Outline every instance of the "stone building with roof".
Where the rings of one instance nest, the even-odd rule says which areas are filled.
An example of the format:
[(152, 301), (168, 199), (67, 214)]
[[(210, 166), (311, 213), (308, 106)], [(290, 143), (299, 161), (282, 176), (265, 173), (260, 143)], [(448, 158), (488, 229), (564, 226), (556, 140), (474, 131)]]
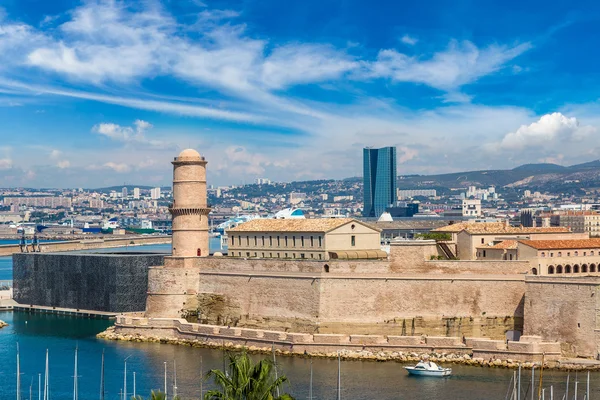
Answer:
[(318, 219), (257, 219), (247, 222), (227, 231), (229, 239), (228, 255), (233, 257), (324, 260), (335, 259), (378, 259), (387, 258), (387, 253), (381, 250), (380, 239), (381, 230), (351, 218), (322, 218)]
[(452, 234), (450, 243), (455, 249), (454, 253), (459, 260), (473, 260), (477, 259), (478, 248), (491, 247), (505, 240), (554, 240), (577, 239), (586, 239), (590, 236), (586, 233), (575, 233), (566, 227), (515, 227), (503, 222), (479, 223), (475, 223), (463, 222), (442, 227), (432, 230), (432, 232)]

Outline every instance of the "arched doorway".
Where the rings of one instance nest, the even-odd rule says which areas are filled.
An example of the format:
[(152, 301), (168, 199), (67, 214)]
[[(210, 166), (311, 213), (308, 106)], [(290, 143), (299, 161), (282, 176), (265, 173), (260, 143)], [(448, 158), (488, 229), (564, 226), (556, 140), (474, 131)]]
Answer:
[(579, 273), (580, 271), (580, 269), (578, 264), (576, 264), (575, 266), (574, 264), (573, 271), (575, 273)]
[(596, 264), (591, 264), (590, 267), (590, 272), (596, 272)]
[(563, 269), (562, 265), (558, 265), (556, 268), (556, 272), (557, 274), (561, 274), (563, 273)]
[(548, 269), (548, 274), (554, 274), (554, 266), (549, 266)]
[(571, 267), (570, 265), (566, 265), (565, 268), (565, 273), (571, 273), (572, 269), (571, 271)]
[(587, 264), (583, 264), (581, 267), (581, 272), (583, 273), (587, 273), (588, 271), (588, 266)]
[(532, 273), (533, 275), (537, 275), (538, 273), (537, 268), (532, 268)]

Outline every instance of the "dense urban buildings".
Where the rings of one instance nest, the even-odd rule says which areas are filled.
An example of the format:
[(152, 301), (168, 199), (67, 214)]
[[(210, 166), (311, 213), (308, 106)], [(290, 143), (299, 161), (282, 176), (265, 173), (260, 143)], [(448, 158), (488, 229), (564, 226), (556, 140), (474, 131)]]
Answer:
[(396, 147), (385, 147), (378, 149), (367, 148), (363, 149), (363, 180), (364, 202), (363, 216), (368, 217), (379, 217), (389, 207), (397, 201), (397, 180)]

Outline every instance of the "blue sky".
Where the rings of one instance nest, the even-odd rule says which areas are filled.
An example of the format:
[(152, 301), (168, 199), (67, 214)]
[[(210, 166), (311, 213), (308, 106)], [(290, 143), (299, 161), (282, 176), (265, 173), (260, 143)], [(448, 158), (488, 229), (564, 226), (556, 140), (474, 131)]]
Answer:
[(360, 176), (362, 147), (397, 145), (399, 173), (427, 174), (490, 168), (511, 168), (528, 162), (554, 162), (567, 165), (598, 159), (599, 118), (600, 5), (593, 2), (441, 1), (405, 2), (329, 1), (236, 1), (164, 0), (128, 1), (0, 0), (0, 186), (63, 187), (94, 187), (117, 184), (168, 184), (171, 178), (170, 159), (185, 147), (197, 148), (208, 160), (209, 183), (220, 185), (250, 182), (259, 176), (282, 181)]

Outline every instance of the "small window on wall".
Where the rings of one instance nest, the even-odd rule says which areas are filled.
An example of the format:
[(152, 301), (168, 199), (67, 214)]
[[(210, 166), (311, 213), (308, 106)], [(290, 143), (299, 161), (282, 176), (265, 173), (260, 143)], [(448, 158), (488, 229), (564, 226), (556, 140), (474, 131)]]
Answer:
[(483, 256), (485, 259), (486, 255), (486, 250), (484, 250), (483, 252)]
[(304, 247), (304, 236), (301, 236), (301, 247)]
[(353, 234), (351, 237), (351, 245), (353, 248), (356, 244), (356, 238)]
[(318, 237), (319, 247), (322, 247), (322, 237), (320, 236)]
[(485, 243), (485, 239), (483, 238), (481, 238), (481, 244), (484, 244)]

